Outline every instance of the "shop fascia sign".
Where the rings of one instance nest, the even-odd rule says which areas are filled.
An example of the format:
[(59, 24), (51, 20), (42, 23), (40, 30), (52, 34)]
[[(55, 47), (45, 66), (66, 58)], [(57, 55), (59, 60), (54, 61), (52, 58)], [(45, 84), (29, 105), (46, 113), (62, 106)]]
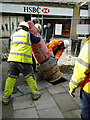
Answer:
[(0, 6), (2, 6), (2, 12), (9, 13), (21, 13), (28, 14), (26, 13), (34, 14), (49, 15), (54, 15), (69, 16), (73, 16), (73, 9), (71, 8), (55, 7), (53, 6), (42, 6), (30, 5), (16, 4), (8, 4), (10, 3), (6, 4), (4, 3)]
[(48, 14), (50, 11), (50, 9), (46, 7), (45, 8), (37, 7), (30, 7), (24, 6), (24, 12), (28, 13), (26, 12), (31, 13), (41, 13)]

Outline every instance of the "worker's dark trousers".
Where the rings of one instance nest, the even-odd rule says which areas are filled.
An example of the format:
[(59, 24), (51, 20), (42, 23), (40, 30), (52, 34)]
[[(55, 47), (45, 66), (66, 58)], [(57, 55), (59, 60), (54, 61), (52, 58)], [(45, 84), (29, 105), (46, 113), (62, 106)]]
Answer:
[(46, 43), (49, 43), (50, 41), (51, 40), (46, 38)]
[(80, 97), (81, 107), (81, 116), (82, 120), (90, 120), (90, 94), (87, 93), (81, 89), (80, 93)]
[(32, 64), (34, 72), (36, 71), (36, 62), (32, 54), (32, 58), (33, 64)]

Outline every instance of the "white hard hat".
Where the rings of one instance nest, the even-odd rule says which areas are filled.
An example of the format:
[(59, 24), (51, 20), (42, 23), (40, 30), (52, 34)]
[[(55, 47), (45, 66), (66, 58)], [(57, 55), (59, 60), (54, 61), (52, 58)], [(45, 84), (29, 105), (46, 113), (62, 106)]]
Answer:
[(36, 23), (35, 26), (39, 32), (40, 31), (41, 31), (42, 28), (40, 24)]
[(64, 46), (67, 47), (68, 47), (70, 43), (69, 42), (68, 40), (64, 40)]
[(18, 25), (20, 26), (24, 26), (28, 28), (29, 28), (29, 26), (27, 22), (23, 21)]

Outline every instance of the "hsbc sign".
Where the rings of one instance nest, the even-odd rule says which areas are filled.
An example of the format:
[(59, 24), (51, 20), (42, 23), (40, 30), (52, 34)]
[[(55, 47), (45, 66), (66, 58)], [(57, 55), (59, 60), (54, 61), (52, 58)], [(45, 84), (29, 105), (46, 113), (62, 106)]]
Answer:
[(51, 10), (46, 7), (45, 8), (35, 7), (24, 7), (24, 12), (35, 13), (41, 13), (48, 14), (50, 11)]
[(44, 8), (43, 7), (42, 12), (47, 14), (51, 11), (47, 8)]
[[(31, 14), (38, 14), (39, 13), (41, 15), (50, 15), (55, 16), (53, 15), (64, 16), (73, 16), (73, 8), (58, 7), (52, 6), (41, 6), (43, 5), (39, 6), (35, 5), (31, 5), (25, 4), (27, 5), (23, 4), (13, 4), (9, 3), (11, 4), (7, 3), (8, 4), (4, 3), (0, 3), (1, 6), (0, 7), (1, 9), (2, 7), (1, 12), (4, 13), (15, 13), (26, 14), (30, 13)], [(88, 16), (88, 11), (87, 13), (88, 9), (86, 12), (81, 12), (85, 15), (83, 16)]]

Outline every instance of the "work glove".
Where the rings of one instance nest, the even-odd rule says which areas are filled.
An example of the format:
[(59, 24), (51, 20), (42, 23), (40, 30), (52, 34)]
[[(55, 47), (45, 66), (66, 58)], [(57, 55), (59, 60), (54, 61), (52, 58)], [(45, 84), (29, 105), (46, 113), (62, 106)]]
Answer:
[(74, 95), (75, 90), (77, 87), (78, 86), (71, 84), (73, 83), (69, 83), (69, 92), (70, 96), (75, 97), (75, 93)]

